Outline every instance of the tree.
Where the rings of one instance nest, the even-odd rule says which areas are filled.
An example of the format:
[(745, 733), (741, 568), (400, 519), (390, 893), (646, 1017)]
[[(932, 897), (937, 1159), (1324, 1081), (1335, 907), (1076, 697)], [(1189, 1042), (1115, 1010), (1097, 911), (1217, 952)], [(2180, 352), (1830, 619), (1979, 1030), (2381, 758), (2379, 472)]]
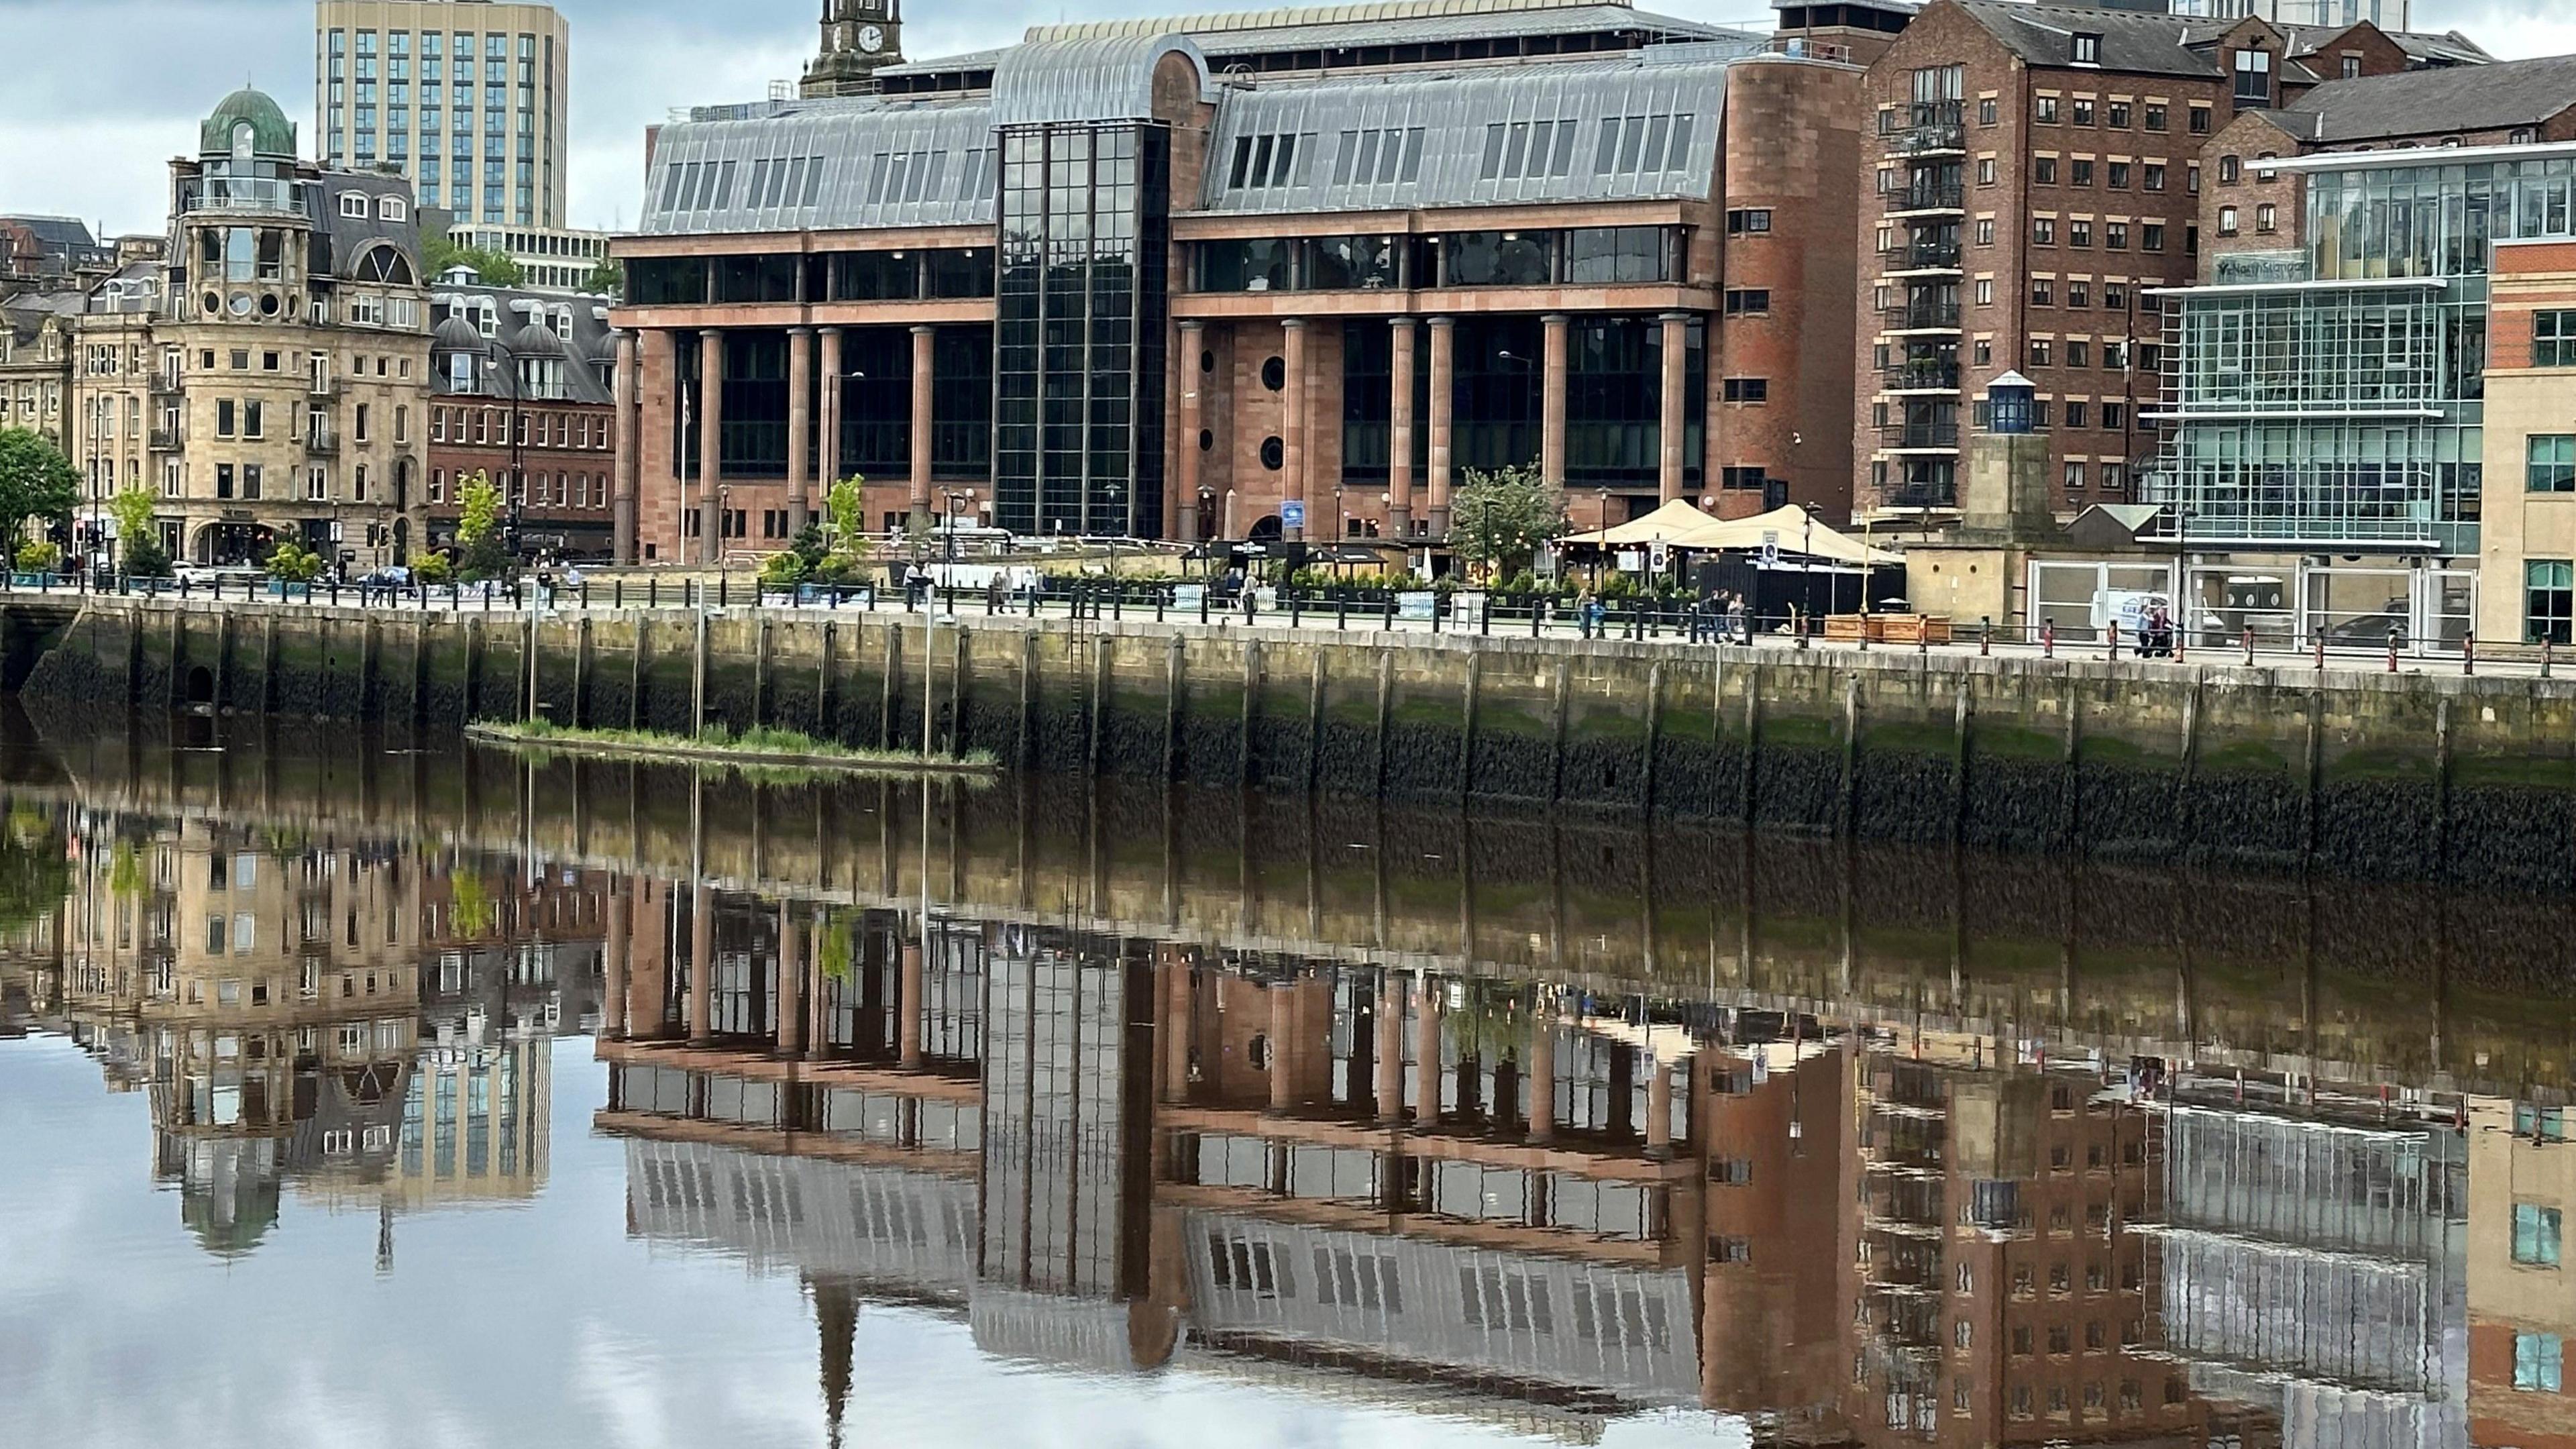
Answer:
[(129, 576), (146, 578), (167, 577), (172, 573), (171, 561), (162, 546), (155, 517), (155, 498), (138, 484), (121, 490), (110, 502), (107, 509), (116, 524), (123, 571)]
[(593, 269), (582, 287), (585, 292), (620, 300), (624, 297), (624, 274), (622, 264), (614, 259), (603, 259)]
[(0, 429), (0, 536), (13, 550), (30, 520), (68, 524), (77, 501), (80, 476), (73, 464), (48, 440), (29, 429)]
[(291, 538), (279, 541), (265, 564), (272, 578), (289, 583), (310, 583), (322, 573), (323, 561), (318, 554), (301, 546)]
[(523, 282), (524, 274), (519, 265), (505, 253), (489, 249), (459, 245), (446, 235), (435, 235), (424, 239), (422, 260), (431, 279), (458, 264), (473, 268), (482, 284), (498, 287), (517, 287)]
[(1499, 577), (1528, 568), (1536, 549), (1566, 532), (1565, 502), (1562, 490), (1546, 482), (1536, 468), (1520, 464), (1491, 471), (1468, 468), (1463, 485), (1454, 493), (1451, 517), (1451, 544), (1458, 557), (1490, 566)]
[(457, 536), (459, 548), (459, 572), (468, 582), (495, 578), (507, 570), (508, 562), (499, 532), (503, 508), (501, 489), (480, 469), (459, 486), (460, 518)]

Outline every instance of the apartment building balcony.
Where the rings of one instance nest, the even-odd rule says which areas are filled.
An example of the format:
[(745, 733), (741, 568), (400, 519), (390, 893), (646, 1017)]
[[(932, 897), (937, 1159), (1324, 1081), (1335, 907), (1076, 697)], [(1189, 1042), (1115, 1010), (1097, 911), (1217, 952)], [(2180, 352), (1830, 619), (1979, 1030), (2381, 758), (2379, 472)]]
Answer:
[(346, 384), (340, 376), (333, 376), (309, 379), (307, 392), (310, 397), (321, 400), (332, 400), (343, 396)]
[(174, 427), (155, 427), (149, 430), (147, 442), (150, 452), (182, 452), (183, 444), (179, 430)]
[(1955, 240), (1918, 239), (1893, 245), (1880, 253), (1885, 275), (1891, 278), (1925, 273), (1955, 273), (1962, 270), (1963, 256), (1961, 245)]
[(1928, 512), (1955, 510), (1957, 506), (1955, 478), (1910, 477), (1894, 483), (1887, 490), (1879, 506), (1881, 511)]
[(1882, 375), (1882, 390), (1891, 394), (1914, 393), (1956, 394), (1960, 386), (1960, 367), (1955, 361), (1908, 361), (1886, 368)]
[(337, 456), (341, 450), (341, 438), (336, 430), (328, 427), (307, 428), (304, 441), (307, 453), (314, 456)]
[(156, 372), (150, 376), (147, 385), (148, 394), (155, 399), (178, 399), (182, 394), (181, 380), (175, 375)]
[(1917, 297), (1891, 302), (1885, 310), (1887, 319), (1886, 330), (1893, 332), (1921, 331), (1956, 332), (1960, 325), (1960, 304), (1954, 299), (1925, 298)]
[(1890, 218), (1964, 212), (1964, 186), (1958, 182), (1928, 182), (1916, 181), (1887, 193), (1887, 214)]
[(183, 212), (306, 216), (304, 188), (300, 182), (271, 178), (204, 176), (184, 182), (180, 191), (180, 208)]
[(1912, 419), (1883, 425), (1880, 430), (1883, 448), (1892, 452), (1920, 451), (1937, 452), (1956, 452), (1959, 444), (1959, 427), (1955, 420)]
[(1900, 156), (1927, 156), (1965, 153), (1964, 102), (1958, 101), (1915, 103), (1904, 110), (1888, 113), (1889, 128), (1885, 133), (1889, 154)]

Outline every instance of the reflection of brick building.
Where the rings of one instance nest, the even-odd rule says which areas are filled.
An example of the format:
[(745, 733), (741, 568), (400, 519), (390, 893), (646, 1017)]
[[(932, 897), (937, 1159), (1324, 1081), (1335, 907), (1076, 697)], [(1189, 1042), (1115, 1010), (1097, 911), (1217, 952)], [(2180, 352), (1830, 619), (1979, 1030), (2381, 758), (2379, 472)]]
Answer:
[(2576, 1444), (2576, 1405), (2565, 1371), (2567, 1345), (2576, 1341), (2576, 1292), (2567, 1277), (2561, 1240), (2563, 1225), (2576, 1211), (2576, 1145), (2570, 1145), (2568, 1109), (2473, 1098), (2469, 1116), (2467, 1237), (2469, 1437), (2476, 1444), (2512, 1444), (2528, 1449), (2568, 1449)]
[(2150, 1119), (2092, 1074), (1975, 1063), (1979, 1042), (1959, 1041), (1936, 1060), (1877, 1055), (1862, 1059), (1858, 1118), (1864, 1188), (1855, 1318), (1862, 1339), (1847, 1404), (1854, 1430), (1878, 1438), (1973, 1445), (2081, 1440), (2149, 1440), (2199, 1433), (2202, 1411), (2169, 1366), (2146, 1356), (2154, 1338), (2150, 1243), (2133, 1229), (2158, 1209)]
[(465, 480), (480, 472), (501, 489), (523, 550), (578, 558), (605, 557), (612, 551), (610, 495), (615, 461), (613, 390), (614, 346), (602, 300), (552, 297), (482, 285), (461, 270), (440, 278), (431, 298), (431, 392), (428, 445), (430, 534), (434, 545), (453, 545)]

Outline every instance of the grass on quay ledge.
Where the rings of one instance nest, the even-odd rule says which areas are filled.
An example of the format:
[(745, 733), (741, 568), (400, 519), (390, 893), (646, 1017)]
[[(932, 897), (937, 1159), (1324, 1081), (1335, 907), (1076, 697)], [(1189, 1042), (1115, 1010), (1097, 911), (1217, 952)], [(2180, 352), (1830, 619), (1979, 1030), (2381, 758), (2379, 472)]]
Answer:
[(760, 726), (738, 732), (721, 725), (711, 725), (698, 735), (636, 729), (576, 728), (542, 718), (528, 721), (482, 722), (469, 726), (469, 733), (482, 738), (532, 746), (594, 747), (609, 752), (711, 759), (739, 758), (750, 764), (825, 764), (842, 767), (956, 771), (991, 771), (999, 763), (991, 751), (977, 750), (960, 755), (851, 747), (794, 730)]

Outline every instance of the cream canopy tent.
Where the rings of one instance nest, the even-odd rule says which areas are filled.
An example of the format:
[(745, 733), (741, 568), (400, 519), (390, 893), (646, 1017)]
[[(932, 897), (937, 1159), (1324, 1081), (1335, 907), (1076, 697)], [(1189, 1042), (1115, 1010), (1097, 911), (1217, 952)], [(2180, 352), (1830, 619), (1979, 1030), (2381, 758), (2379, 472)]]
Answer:
[(1848, 564), (1902, 564), (1902, 555), (1869, 546), (1822, 523), (1811, 523), (1803, 508), (1791, 505), (1752, 517), (1725, 521), (1704, 518), (1700, 528), (1670, 538), (1673, 546), (1687, 549), (1757, 551), (1766, 543), (1766, 535), (1775, 536), (1780, 551)]
[(1590, 533), (1570, 535), (1560, 540), (1563, 544), (1602, 547), (1632, 547), (1660, 542), (1679, 542), (1689, 533), (1715, 525), (1719, 522), (1687, 501), (1675, 500), (1663, 505), (1646, 516)]

